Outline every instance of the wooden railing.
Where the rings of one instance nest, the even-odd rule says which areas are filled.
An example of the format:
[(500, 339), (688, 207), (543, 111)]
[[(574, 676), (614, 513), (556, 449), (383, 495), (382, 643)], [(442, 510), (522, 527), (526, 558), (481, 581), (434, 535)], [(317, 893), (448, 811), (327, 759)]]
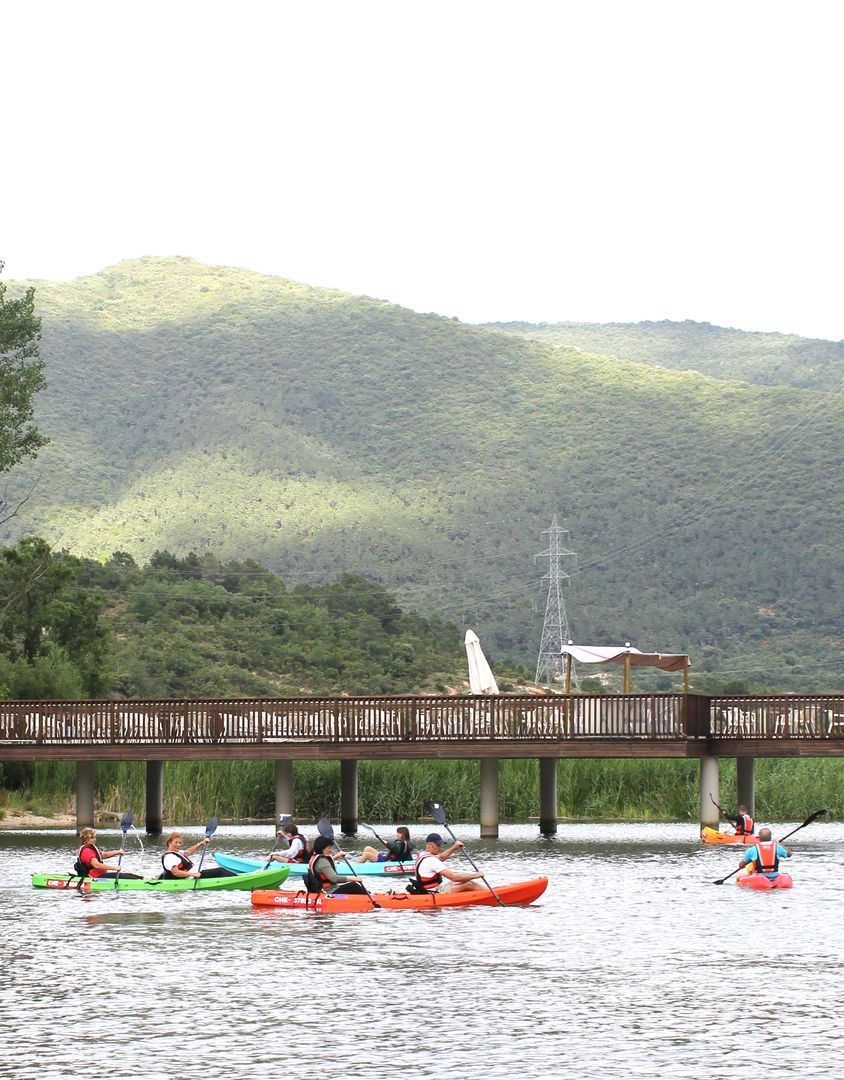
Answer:
[(315, 741), (340, 744), (499, 741), (506, 742), (593, 739), (632, 739), (655, 742), (670, 740), (819, 739), (844, 738), (844, 695), (812, 695), (713, 697), (691, 694), (649, 694), (468, 697), (464, 696), (416, 696), (134, 701), (0, 702), (0, 758), (3, 746), (75, 746), (251, 744)]

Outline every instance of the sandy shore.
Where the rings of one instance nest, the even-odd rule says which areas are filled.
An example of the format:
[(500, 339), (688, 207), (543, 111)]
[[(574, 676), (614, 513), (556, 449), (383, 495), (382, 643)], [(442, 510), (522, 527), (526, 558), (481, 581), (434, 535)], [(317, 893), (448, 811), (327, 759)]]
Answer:
[(74, 814), (60, 814), (50, 817), (35, 815), (30, 812), (7, 809), (0, 821), (0, 830), (14, 829), (69, 828), (75, 828), (76, 820)]

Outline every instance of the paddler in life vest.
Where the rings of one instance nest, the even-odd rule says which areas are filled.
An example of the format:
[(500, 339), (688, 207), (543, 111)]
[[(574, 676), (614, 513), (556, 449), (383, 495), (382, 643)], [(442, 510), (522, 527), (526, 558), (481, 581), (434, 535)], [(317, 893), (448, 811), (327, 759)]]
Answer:
[(339, 851), (328, 837), (320, 836), (314, 841), (313, 850), (305, 880), (306, 887), (309, 893), (320, 893), (324, 891), (334, 894), (361, 894), (367, 892), (359, 877), (344, 875), (337, 872), (334, 857), (345, 858), (345, 854)]
[(385, 843), (385, 850), (380, 852), (369, 845), (364, 848), (359, 860), (361, 862), (403, 862), (408, 863), (413, 860), (413, 856), (408, 827), (401, 826), (396, 829), (396, 840)]
[(738, 807), (738, 812), (737, 816), (724, 815), (735, 827), (735, 835), (743, 836), (746, 835), (753, 835), (754, 827), (754, 821), (745, 805), (741, 804)]
[(210, 838), (205, 837), (189, 848), (182, 850), (183, 839), (181, 834), (175, 830), (167, 837), (166, 850), (161, 859), (164, 879), (183, 878), (212, 878), (232, 876), (231, 872), (219, 867), (213, 867), (199, 871), (193, 868), (193, 863), (189, 857), (201, 848), (210, 844)]
[[(84, 828), (80, 834), (80, 843), (74, 867), (74, 873), (82, 878), (95, 878), (116, 879), (118, 872), (118, 866), (108, 864), (103, 860), (120, 856), (125, 853), (122, 848), (102, 852), (96, 845), (96, 831), (92, 828)], [(138, 879), (140, 875), (124, 872), (121, 866), (120, 871), (120, 878)]]
[[(443, 851), (443, 838), (437, 833), (431, 833), (426, 838), (425, 850), (416, 857), (414, 876), (408, 885), (408, 891), (416, 893), (447, 891), (460, 891), (478, 888), (474, 882), (484, 876), (480, 871), (466, 873), (449, 870), (443, 863), (454, 853), (465, 845), (460, 841), (456, 841)], [(447, 879), (447, 884), (443, 885), (443, 879)]]
[(766, 827), (760, 830), (756, 844), (746, 850), (739, 864), (741, 871), (739, 876), (746, 876), (754, 873), (762, 874), (773, 881), (779, 874), (779, 860), (790, 857), (792, 853), (782, 845), (772, 840), (771, 830)]
[(277, 833), (278, 837), (286, 837), (289, 846), (281, 852), (275, 852), (270, 855), (271, 860), (288, 864), (300, 862), (307, 863), (312, 853), (307, 840), (299, 831), (295, 824), (290, 823)]

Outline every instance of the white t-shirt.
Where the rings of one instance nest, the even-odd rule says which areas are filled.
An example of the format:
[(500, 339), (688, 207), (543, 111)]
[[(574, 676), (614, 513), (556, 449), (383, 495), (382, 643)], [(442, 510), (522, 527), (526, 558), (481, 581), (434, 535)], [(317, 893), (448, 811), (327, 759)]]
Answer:
[(299, 835), (295, 835), (291, 840), (288, 848), (280, 853), (290, 861), (298, 861), (298, 857), (304, 846), (303, 838)]
[(418, 874), (426, 880), (446, 869), (445, 864), (438, 856), (427, 853), (420, 857), (417, 867)]
[(165, 853), (162, 857), (162, 864), (166, 870), (172, 873), (174, 869), (181, 866), (182, 856), (177, 852), (170, 851)]

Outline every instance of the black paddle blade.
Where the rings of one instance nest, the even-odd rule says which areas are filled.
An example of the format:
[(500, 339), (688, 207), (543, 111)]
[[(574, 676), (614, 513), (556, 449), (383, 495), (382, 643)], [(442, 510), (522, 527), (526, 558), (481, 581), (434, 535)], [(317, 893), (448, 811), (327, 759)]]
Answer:
[(121, 831), (126, 832), (133, 826), (134, 819), (132, 810), (128, 810), (122, 815), (120, 825)]
[(425, 802), (424, 806), (426, 813), (434, 819), (436, 823), (441, 825), (445, 823), (446, 819), (446, 815), (441, 805), (437, 802), (431, 801), (430, 800)]
[(334, 842), (334, 830), (327, 818), (321, 817), (318, 822), (317, 826), (319, 834), (333, 842)]
[(218, 826), (218, 820), (216, 816), (210, 819), (207, 825), (205, 830), (205, 834), (206, 838), (210, 838), (216, 831)]

